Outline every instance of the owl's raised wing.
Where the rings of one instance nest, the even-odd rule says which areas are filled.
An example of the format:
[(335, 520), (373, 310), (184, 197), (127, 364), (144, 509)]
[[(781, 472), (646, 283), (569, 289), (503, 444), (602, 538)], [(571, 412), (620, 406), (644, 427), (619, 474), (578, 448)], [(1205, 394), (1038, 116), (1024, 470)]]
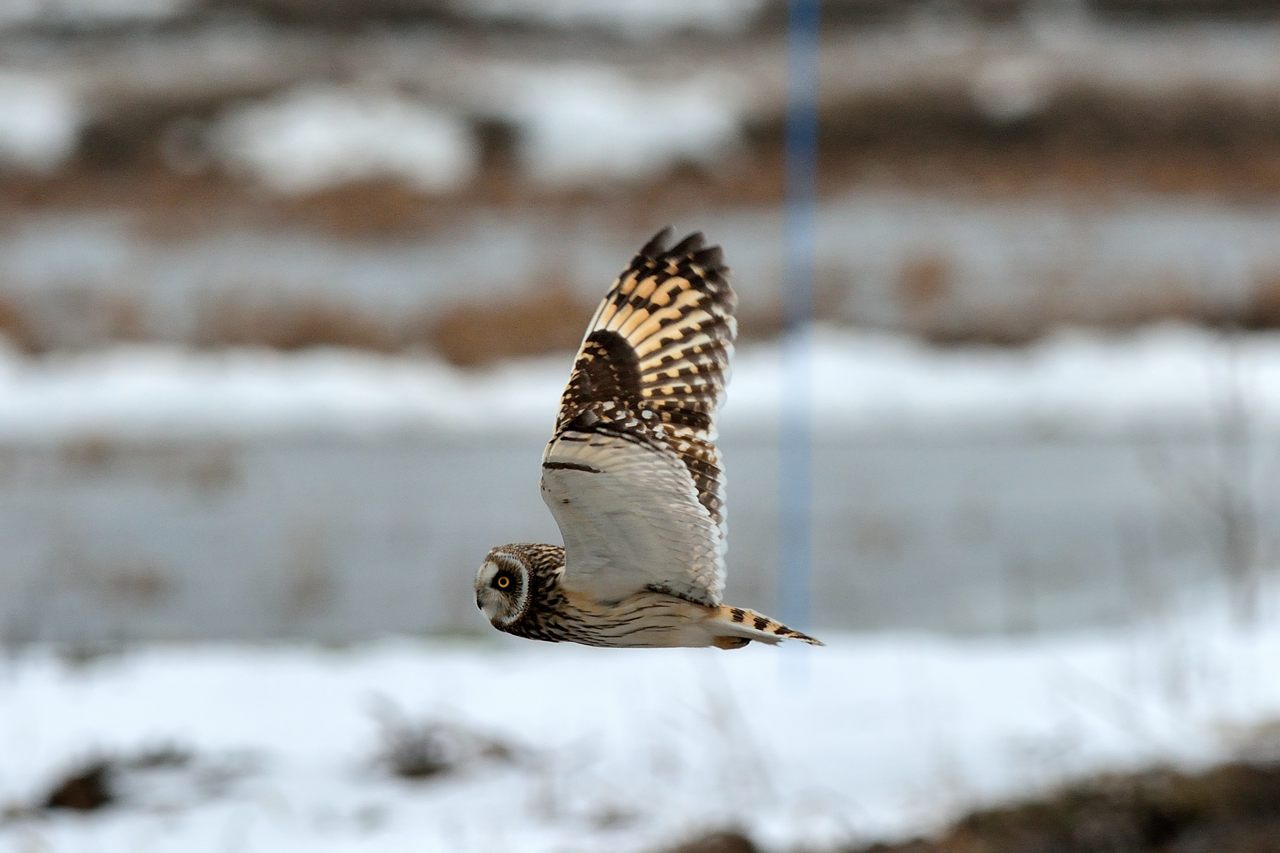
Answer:
[(736, 332), (735, 301), (719, 247), (705, 247), (703, 235), (694, 233), (667, 249), (673, 231), (667, 227), (644, 246), (613, 285), (590, 322), (562, 400), (554, 434), (543, 456), (542, 493), (560, 528), (567, 549), (563, 586), (611, 602), (643, 589), (660, 589), (705, 605), (719, 604), (724, 586), (726, 535), (723, 476), (715, 443), (714, 415), (722, 397)]

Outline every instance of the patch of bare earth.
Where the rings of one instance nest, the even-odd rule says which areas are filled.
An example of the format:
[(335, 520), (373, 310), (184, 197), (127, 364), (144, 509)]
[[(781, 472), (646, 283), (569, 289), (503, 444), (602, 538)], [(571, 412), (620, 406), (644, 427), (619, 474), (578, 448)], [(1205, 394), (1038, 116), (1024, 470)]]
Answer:
[(1280, 849), (1280, 766), (1238, 765), (1225, 766), (1197, 776), (1165, 771), (1107, 778), (1072, 787), (1043, 800), (978, 812), (968, 816), (936, 840), (860, 848), (849, 853), (1121, 853), (1277, 853)]
[[(1105, 777), (1074, 785), (1042, 799), (973, 812), (936, 838), (849, 848), (844, 853), (1280, 853), (1280, 765), (1226, 765), (1197, 775), (1165, 770)], [(667, 850), (663, 853), (753, 853), (757, 849), (748, 837), (732, 833), (707, 836)]]

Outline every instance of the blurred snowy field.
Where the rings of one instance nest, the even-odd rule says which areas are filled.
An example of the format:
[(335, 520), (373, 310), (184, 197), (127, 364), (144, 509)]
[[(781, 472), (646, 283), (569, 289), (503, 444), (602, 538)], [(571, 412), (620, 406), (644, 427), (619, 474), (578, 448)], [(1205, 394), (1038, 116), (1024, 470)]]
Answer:
[[(473, 157), (494, 122), (510, 130), (521, 173), (539, 186), (578, 189), (607, 181), (635, 184), (694, 165), (711, 173), (760, 168), (741, 156), (765, 123), (777, 123), (785, 100), (784, 4), (776, 0), (663, 0), (616, 2), (510, 0), (330, 3), (312, 12), (307, 35), (305, 5), (285, 0), (197, 3), (192, 0), (10, 0), (0, 5), (0, 88), (8, 108), (0, 113), (0, 166), (40, 173), (75, 164), (87, 131), (122, 110), (124, 126), (137, 119), (140, 102), (168, 118), (142, 142), (173, 174), (231, 173), (285, 196), (363, 180), (392, 179), (425, 193), (454, 192), (479, 173)], [(1186, 99), (1203, 111), (1242, 104), (1254, 118), (1270, 115), (1279, 71), (1272, 60), (1278, 27), (1266, 17), (1206, 15), (1169, 28), (1118, 25), (1103, 11), (1068, 3), (1030, 3), (1009, 21), (982, 22), (981, 2), (946, 15), (909, 5), (899, 14), (886, 14), (895, 3), (830, 2), (834, 12), (823, 48), (823, 108), (835, 123), (882, 99), (933, 97), (1003, 128), (1050, 114), (1064, 102), (1101, 96), (1163, 112), (1181, 109)], [(324, 25), (363, 18), (376, 26), (350, 26), (335, 40)], [(491, 30), (505, 37), (489, 40), (471, 35)]]
[[(561, 27), (597, 27), (630, 37), (656, 37), (684, 29), (733, 32), (744, 29), (764, 6), (764, 0), (627, 0), (606, 4), (580, 0), (483, 0), (477, 2), (458, 2), (446, 3), (462, 16), (539, 23)], [(176, 18), (197, 8), (194, 0), (8, 0), (0, 9), (0, 27), (75, 25), (86, 28), (128, 22), (137, 23)], [(430, 2), (421, 2), (420, 6), (430, 11)]]
[[(37, 351), (95, 349), (124, 341), (295, 346), (357, 342), (385, 351), (424, 347), (468, 362), (547, 350), (557, 332), (536, 327), (573, 311), (575, 333), (625, 261), (669, 215), (682, 230), (702, 229), (723, 247), (734, 274), (744, 336), (762, 336), (778, 325), (778, 284), (784, 277), (780, 213), (773, 208), (712, 207), (694, 212), (644, 214), (624, 224), (590, 209), (549, 217), (543, 212), (458, 209), (443, 227), (372, 236), (338, 236), (307, 230), (296, 221), (279, 227), (201, 213), (199, 230), (179, 236), (127, 214), (92, 211), (42, 213), (0, 221), (0, 317), (21, 345)], [(848, 327), (891, 329), (947, 340), (1024, 341), (1067, 323), (1110, 328), (1164, 316), (1239, 318), (1251, 328), (1263, 322), (1278, 297), (1280, 206), (1264, 203), (1240, 206), (1121, 192), (1101, 203), (1059, 194), (1027, 199), (980, 199), (869, 187), (823, 202), (815, 232), (818, 311), (827, 322)], [(279, 134), (262, 154), (273, 162), (294, 161), (279, 179), (310, 181), (308, 161), (294, 158)], [(458, 347), (449, 327), (460, 315), (470, 329), (498, 328), (487, 349)], [(381, 164), (416, 169), (414, 155), (372, 147), (367, 161), (344, 160), (353, 169)], [(341, 138), (327, 137), (336, 158), (347, 141), (379, 136), (377, 128), (352, 121)], [(523, 352), (502, 336), (528, 341)], [(521, 312), (541, 307), (537, 322)]]
[[(806, 374), (812, 383), (814, 426), (820, 435), (1072, 436), (1179, 435), (1219, 431), (1224, 417), (1244, 417), (1246, 427), (1280, 427), (1280, 333), (1229, 334), (1165, 324), (1116, 335), (1065, 329), (1030, 347), (932, 347), (902, 336), (820, 329), (814, 334)], [(85, 435), (108, 438), (241, 436), (290, 433), (372, 434), (422, 430), (477, 437), (547, 432), (571, 365), (570, 354), (514, 362), (484, 371), (459, 370), (424, 356), (390, 356), (338, 349), (285, 353), (256, 348), (201, 352), (166, 346), (123, 346), (99, 352), (54, 354), (36, 359), (0, 349), (0, 438), (28, 442), (59, 442)], [(721, 427), (730, 431), (776, 429), (788, 376), (777, 344), (744, 348), (737, 353)]]
[[(1202, 601), (1199, 611), (1116, 631), (1062, 634), (1021, 641), (958, 641), (920, 635), (828, 635), (829, 648), (618, 652), (496, 638), (485, 644), (392, 640), (340, 649), (231, 645), (142, 647), (88, 662), (74, 662), (34, 647), (0, 662), (0, 807), (11, 806), (0, 826), (0, 849), (54, 853), (420, 851), (648, 851), (711, 827), (738, 826), (774, 852), (932, 831), (973, 805), (1033, 794), (1081, 775), (1167, 763), (1194, 768), (1232, 757), (1262, 757), (1250, 733), (1280, 715), (1280, 621), (1239, 628)], [(30, 810), (69, 769), (95, 755), (128, 759), (158, 749), (184, 758), (119, 772), (114, 781), (118, 802), (94, 813)], [(381, 761), (387, 716), (440, 725), (439, 773), (418, 781), (397, 778)]]
[[(348, 85), (300, 79), (265, 98), (233, 98), (213, 121), (177, 121), (167, 135), (166, 162), (181, 173), (217, 167), (288, 196), (366, 180), (399, 180), (420, 193), (457, 191), (477, 173), (478, 122), (500, 120), (518, 128), (520, 161), (537, 182), (577, 186), (608, 179), (634, 180), (663, 175), (673, 166), (694, 163), (712, 166), (735, 149), (745, 120), (748, 87), (723, 72), (683, 71), (661, 87), (600, 61), (506, 60), (485, 64), (438, 34), (424, 37), (421, 25), (387, 33), (359, 52), (361, 65), (373, 54), (384, 60), (388, 44), (410, 43), (409, 67), (432, 62), (442, 52), (454, 58), (449, 72), (414, 75), (413, 97), (398, 91), (395, 82), (405, 63), (395, 61), (378, 73), (358, 73), (364, 84)], [(72, 161), (85, 125), (101, 112), (100, 95), (113, 76), (47, 63), (47, 51), (30, 51), (15, 37), (20, 59), (0, 62), (0, 89), (7, 106), (0, 114), (0, 167), (48, 174)], [(604, 31), (635, 41), (655, 39), (670, 31), (740, 32), (750, 26), (765, 0), (711, 0), (602, 4), (575, 2), (536, 3), (489, 0), (485, 3), (454, 3), (452, 11), (465, 21), (538, 24), (554, 29)], [(258, 31), (223, 20), (206, 26), (182, 52), (185, 58), (174, 70), (152, 53), (148, 75), (125, 74), (117, 85), (163, 87), (198, 89), (263, 72), (264, 58), (269, 80), (288, 79), (298, 57), (272, 40), (269, 25)], [(0, 40), (14, 30), (92, 33), (97, 28), (145, 27), (202, 11), (188, 0), (20, 0), (0, 5)], [(216, 71), (190, 70), (188, 56), (213, 62)], [(662, 122), (635, 122), (636, 115), (662, 115)], [(146, 51), (135, 40), (115, 49)]]
[[(484, 628), (470, 604), (471, 577), (483, 553), (502, 541), (555, 541), (558, 533), (537, 492), (538, 462), (569, 367), (569, 354), (465, 372), (429, 358), (331, 350), (292, 353), (245, 349), (205, 352), (145, 346), (78, 354), (0, 355), (0, 536), (7, 546), (0, 586), (0, 639), (13, 644), (42, 640), (99, 645), (134, 640), (298, 637), (345, 642), (393, 632), (468, 632)], [(1277, 433), (1280, 429), (1280, 335), (1224, 335), (1168, 325), (1116, 336), (1064, 331), (1030, 348), (929, 347), (898, 337), (820, 330), (812, 343), (814, 454), (813, 574), (815, 627), (1001, 633), (1124, 623), (1195, 599), (1226, 580), (1252, 585), (1280, 562)], [(768, 610), (776, 593), (779, 411), (786, 377), (777, 345), (743, 347), (720, 424), (729, 482), (730, 592)]]
[[(537, 492), (538, 461), (569, 366), (569, 353), (511, 360), (561, 346), (554, 315), (585, 315), (621, 262), (667, 217), (721, 242), (735, 270), (745, 336), (720, 426), (729, 479), (729, 600), (773, 612), (777, 594), (780, 423), (790, 381), (775, 334), (783, 265), (779, 175), (788, 65), (780, 0), (0, 0), (0, 328), (0, 569), (0, 853), (460, 851), (655, 851), (709, 828), (739, 826), (773, 853), (929, 832), (967, 810), (1103, 771), (1280, 755), (1280, 334), (1143, 323), (1166, 317), (1280, 327), (1280, 210), (1275, 169), (1280, 22), (1232, 4), (1068, 3), (823, 3), (823, 194), (814, 241), (818, 328), (812, 339), (813, 630), (828, 648), (620, 652), (519, 642), (492, 632), (471, 603), (474, 566), (493, 543), (558, 536)], [(89, 814), (43, 807), (57, 783), (100, 761), (114, 802)]]

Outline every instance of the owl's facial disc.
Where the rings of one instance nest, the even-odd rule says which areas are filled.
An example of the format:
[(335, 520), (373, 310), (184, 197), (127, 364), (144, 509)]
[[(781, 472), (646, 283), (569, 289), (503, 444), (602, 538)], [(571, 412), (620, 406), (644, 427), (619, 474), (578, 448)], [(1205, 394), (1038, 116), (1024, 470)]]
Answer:
[(526, 580), (527, 574), (524, 566), (512, 555), (491, 553), (479, 570), (475, 582), (475, 591), (477, 605), (493, 625), (500, 627), (509, 626), (523, 616), (527, 606)]

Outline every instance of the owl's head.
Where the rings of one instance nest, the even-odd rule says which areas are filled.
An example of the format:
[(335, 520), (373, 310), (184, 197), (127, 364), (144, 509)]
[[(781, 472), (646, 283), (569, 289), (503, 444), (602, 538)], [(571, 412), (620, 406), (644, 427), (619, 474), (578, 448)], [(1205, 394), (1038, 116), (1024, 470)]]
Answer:
[(513, 625), (525, 615), (529, 607), (531, 580), (530, 566), (519, 546), (500, 546), (490, 551), (477, 574), (475, 582), (476, 604), (495, 627), (503, 628)]

